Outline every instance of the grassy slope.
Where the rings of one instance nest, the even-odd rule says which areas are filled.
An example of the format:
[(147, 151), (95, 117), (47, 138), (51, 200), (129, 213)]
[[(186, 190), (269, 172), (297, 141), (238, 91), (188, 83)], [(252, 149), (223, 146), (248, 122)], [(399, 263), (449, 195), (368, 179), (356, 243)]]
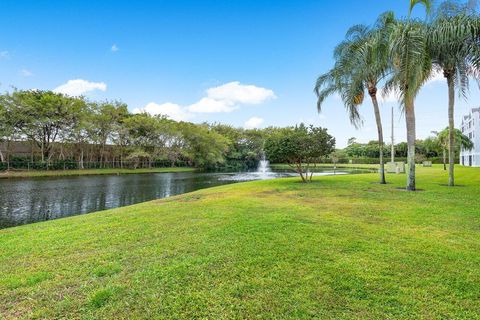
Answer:
[(113, 210), (8, 229), (0, 230), (0, 313), (5, 318), (111, 318), (119, 319), (152, 318), (264, 318), (381, 319), (441, 318), (470, 319), (480, 318), (480, 168), (457, 168), (457, 182), (464, 185), (452, 189), (439, 184), (447, 182), (446, 173), (436, 168), (419, 168), (418, 185), (427, 191), (412, 193), (396, 189), (404, 185), (405, 175), (389, 175), (390, 185), (375, 184), (376, 174), (322, 177), (307, 185), (299, 183), (296, 178), (245, 183), (212, 188), (184, 195)]
[(60, 176), (67, 176), (90, 175), (101, 175), (108, 174), (106, 175), (117, 174), (127, 174), (148, 173), (171, 172), (178, 172), (193, 171), (195, 168), (183, 167), (167, 167), (165, 168), (137, 169), (95, 169), (73, 170), (43, 170), (21, 171), (16, 171), (0, 172), (0, 178), (22, 178), (37, 177)]

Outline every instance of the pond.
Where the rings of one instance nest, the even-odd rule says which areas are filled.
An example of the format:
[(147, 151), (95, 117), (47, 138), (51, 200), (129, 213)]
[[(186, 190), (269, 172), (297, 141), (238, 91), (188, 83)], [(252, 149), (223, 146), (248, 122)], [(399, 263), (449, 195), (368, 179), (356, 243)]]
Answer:
[[(272, 172), (268, 169), (267, 172), (240, 173), (213, 173), (193, 172), (136, 174), (80, 176), (72, 176), (48, 178), (8, 179), (0, 179), (0, 228), (4, 228), (46, 220), (87, 213), (124, 206), (185, 193), (205, 188), (242, 181), (274, 178), (294, 175), (290, 172)], [(333, 174), (332, 170), (327, 168), (315, 175), (322, 175)], [(357, 173), (365, 172), (357, 170), (348, 172), (343, 169), (336, 174)]]

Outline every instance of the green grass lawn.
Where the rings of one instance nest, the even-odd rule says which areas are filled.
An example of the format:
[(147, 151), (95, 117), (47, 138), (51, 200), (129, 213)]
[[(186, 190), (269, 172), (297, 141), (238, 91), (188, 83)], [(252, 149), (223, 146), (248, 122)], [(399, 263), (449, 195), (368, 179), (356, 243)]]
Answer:
[(376, 185), (377, 174), (318, 177), (310, 184), (302, 184), (295, 178), (253, 182), (216, 187), (170, 198), (107, 211), (0, 230), (0, 318), (131, 319), (194, 319), (250, 319), (480, 319), (480, 169), (457, 167), (457, 181), (461, 186), (453, 188), (446, 187), (447, 175), (439, 166), (418, 169), (418, 187), (425, 190), (414, 193), (396, 189), (405, 185), (405, 175), (388, 175), (389, 185)]
[[(339, 168), (362, 169), (377, 169), (379, 168), (379, 164), (337, 164), (336, 167)], [(287, 164), (271, 164), (272, 169), (292, 169), (292, 167)], [(316, 164), (316, 168), (333, 168), (334, 165), (330, 163), (318, 163), (320, 164)]]
[(194, 171), (194, 168), (184, 167), (164, 167), (166, 168), (124, 169), (117, 168), (115, 169), (95, 169), (73, 170), (42, 170), (20, 171), (6, 171), (0, 172), (0, 178), (19, 178), (40, 177), (63, 176), (93, 175), (137, 174), (140, 173), (151, 173), (174, 172), (179, 172)]

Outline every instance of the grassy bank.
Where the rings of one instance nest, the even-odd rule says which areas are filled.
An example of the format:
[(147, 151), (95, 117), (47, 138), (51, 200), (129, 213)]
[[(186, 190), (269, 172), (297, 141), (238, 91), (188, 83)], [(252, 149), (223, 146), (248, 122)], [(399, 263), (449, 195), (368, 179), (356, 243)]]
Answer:
[[(339, 169), (343, 168), (356, 169), (378, 169), (380, 165), (376, 164), (338, 164), (335, 166)], [(287, 164), (271, 164), (271, 168), (276, 169), (292, 169), (292, 167)], [(315, 164), (317, 168), (333, 168), (333, 164), (323, 163), (319, 164)]]
[(18, 178), (41, 177), (66, 176), (91, 175), (104, 175), (127, 174), (150, 173), (175, 172), (183, 172), (194, 171), (194, 168), (182, 167), (167, 167), (163, 168), (139, 169), (95, 169), (73, 170), (42, 170), (20, 171), (0, 171), (0, 178)]
[(480, 312), (480, 169), (457, 167), (457, 182), (463, 186), (452, 188), (441, 185), (447, 182), (447, 174), (437, 167), (418, 169), (418, 187), (425, 190), (413, 193), (397, 189), (405, 185), (405, 175), (388, 175), (389, 185), (376, 185), (377, 174), (319, 177), (306, 186), (293, 178), (253, 182), (223, 186), (165, 199), (97, 213), (0, 230), (0, 318), (145, 319), (237, 318), (404, 319), (479, 319)]

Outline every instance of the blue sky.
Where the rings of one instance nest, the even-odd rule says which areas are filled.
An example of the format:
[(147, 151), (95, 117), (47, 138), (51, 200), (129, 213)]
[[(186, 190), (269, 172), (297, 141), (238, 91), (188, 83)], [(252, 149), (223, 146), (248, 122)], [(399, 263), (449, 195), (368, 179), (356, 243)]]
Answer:
[[(173, 117), (195, 122), (214, 121), (240, 126), (280, 126), (291, 125), (302, 121), (326, 127), (337, 139), (337, 146), (344, 147), (349, 137), (356, 136), (360, 142), (377, 138), (371, 105), (368, 101), (361, 107), (365, 122), (360, 131), (351, 126), (340, 101), (334, 97), (328, 100), (321, 115), (317, 113), (312, 89), (317, 76), (332, 66), (332, 50), (337, 43), (342, 40), (347, 29), (354, 24), (372, 24), (380, 13), (391, 9), (399, 16), (406, 16), (408, 0), (335, 1), (181, 1), (23, 1), (1, 0), (0, 5), (0, 90), (5, 91), (12, 87), (66, 90), (73, 93), (81, 92), (91, 99), (118, 99), (128, 103), (130, 110), (170, 113)], [(420, 139), (447, 125), (446, 84), (440, 79), (427, 85), (417, 99), (417, 132)], [(385, 135), (390, 136), (390, 108), (394, 105), (397, 116), (395, 122), (397, 141), (404, 140), (405, 125), (395, 102), (383, 102), (382, 107)], [(480, 105), (480, 95), (476, 84), (472, 83), (469, 102), (458, 101), (457, 119), (471, 107)], [(423, 15), (423, 11), (419, 6), (413, 14)]]

